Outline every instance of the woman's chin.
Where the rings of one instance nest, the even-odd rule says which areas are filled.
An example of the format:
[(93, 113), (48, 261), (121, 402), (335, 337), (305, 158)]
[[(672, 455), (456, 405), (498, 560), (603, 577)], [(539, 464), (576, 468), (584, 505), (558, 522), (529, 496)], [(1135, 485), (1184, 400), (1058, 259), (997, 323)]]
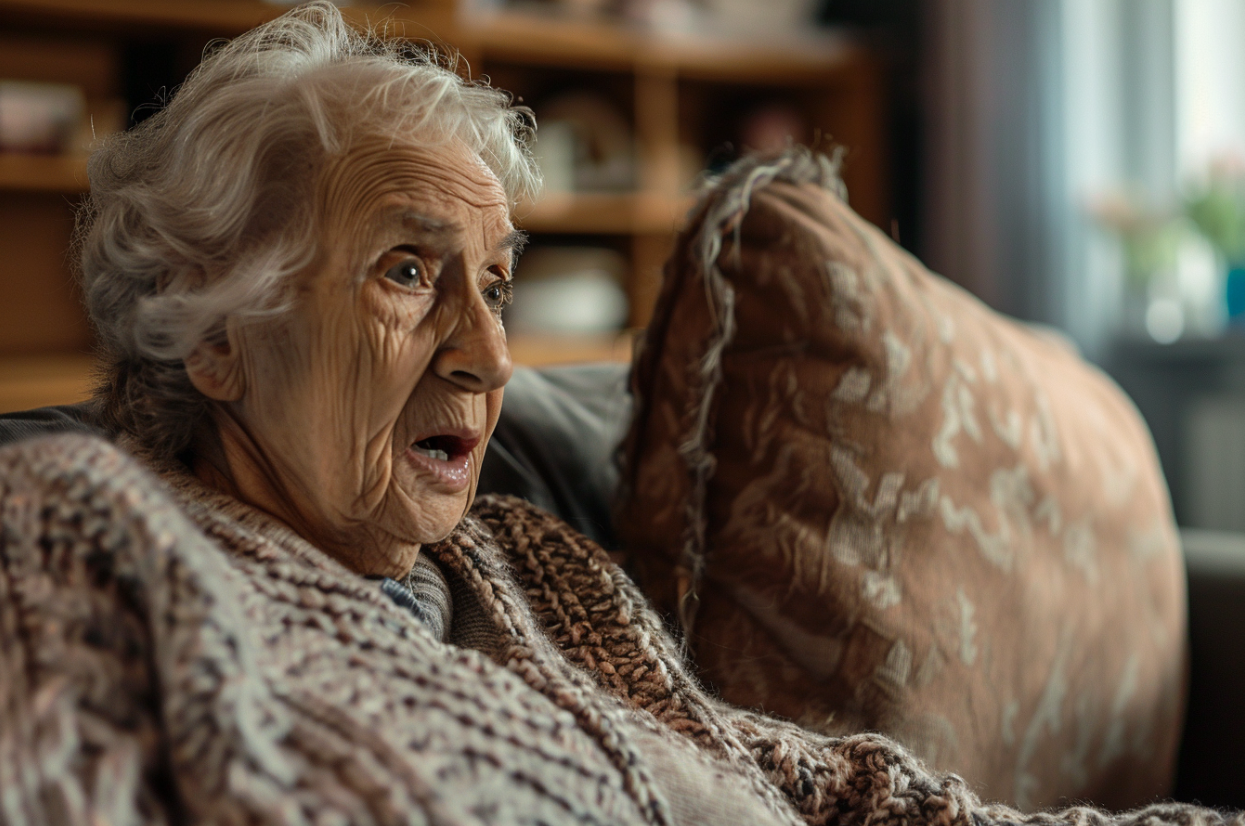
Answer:
[(386, 503), (387, 521), (392, 527), (393, 532), (419, 544), (427, 544), (443, 540), (461, 522), (471, 503), (478, 473), (478, 456), (471, 455), (443, 460), (422, 456), (409, 450), (397, 460), (390, 483), (391, 487)]
[(414, 472), (414, 477), (418, 484), (418, 491), (409, 491), (413, 499), (421, 502), (422, 496), (438, 494), (458, 497), (465, 494), (472, 485), (472, 455), (468, 453), (451, 456), (441, 455), (446, 458), (425, 454), (409, 447), (404, 452), (403, 457), (408, 465)]

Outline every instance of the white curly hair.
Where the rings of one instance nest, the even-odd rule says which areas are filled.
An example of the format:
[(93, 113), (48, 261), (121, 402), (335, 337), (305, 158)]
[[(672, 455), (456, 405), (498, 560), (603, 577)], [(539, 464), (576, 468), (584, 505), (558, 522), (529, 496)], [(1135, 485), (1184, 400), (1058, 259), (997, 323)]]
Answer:
[(77, 234), (83, 291), (103, 351), (105, 370), (97, 395), (102, 425), (130, 433), (161, 456), (184, 452), (207, 413), (206, 403), (189, 382), (182, 362), (198, 344), (222, 335), (228, 317), (245, 324), (273, 317), (285, 310), (286, 279), (316, 256), (315, 172), (362, 140), (377, 139), (419, 145), (462, 144), (493, 170), (512, 201), (535, 193), (540, 181), (528, 147), (536, 126), (528, 110), (511, 105), (510, 96), (483, 83), (465, 81), (453, 71), (452, 60), (374, 31), (356, 31), (329, 0), (314, 0), (229, 42), (214, 47), (162, 110), (135, 128), (105, 140), (89, 160), (90, 194), (79, 214)]

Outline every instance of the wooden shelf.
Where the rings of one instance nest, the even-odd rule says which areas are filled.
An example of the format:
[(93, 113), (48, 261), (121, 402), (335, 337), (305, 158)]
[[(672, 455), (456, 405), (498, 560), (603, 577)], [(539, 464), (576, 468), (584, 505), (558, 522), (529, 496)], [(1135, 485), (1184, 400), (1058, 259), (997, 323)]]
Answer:
[(606, 70), (652, 72), (710, 80), (763, 84), (783, 82), (801, 85), (826, 81), (828, 75), (849, 66), (862, 50), (840, 33), (827, 33), (769, 42), (714, 36), (661, 33), (637, 27), (567, 19), (561, 16), (518, 12), (499, 12), (466, 16), (458, 22), (458, 41), (470, 45), (488, 60)]
[[(675, 198), (643, 193), (554, 193), (533, 204), (522, 205), (516, 211), (517, 222), (524, 228), (536, 232), (623, 234), (670, 234), (680, 227), (692, 201), (691, 197)], [(0, 153), (0, 191), (50, 192), (77, 194), (88, 191), (86, 158), (77, 157), (11, 154)]]
[(840, 32), (826, 32), (787, 40), (752, 42), (721, 38), (685, 36), (664, 38), (658, 42), (646, 60), (671, 66), (676, 75), (683, 78), (754, 85), (810, 86), (836, 82), (864, 57), (864, 49)]
[[(479, 76), (493, 73), (498, 83), (536, 105), (569, 89), (590, 91), (609, 101), (630, 127), (636, 167), (635, 191), (618, 193), (550, 193), (515, 210), (515, 222), (541, 240), (562, 244), (571, 236), (610, 236), (601, 243), (628, 256), (629, 325), (646, 325), (675, 233), (684, 225), (693, 198), (679, 194), (706, 152), (728, 139), (749, 106), (771, 98), (799, 109), (811, 129), (845, 144), (851, 153), (844, 174), (855, 208), (883, 226), (890, 218), (885, 199), (883, 88), (877, 66), (867, 51), (846, 36), (824, 33), (779, 41), (658, 32), (605, 20), (571, 19), (521, 9), (482, 13), (466, 0), (354, 0), (341, 9), (348, 21), (373, 27), (387, 36), (429, 41), (462, 52), (464, 68)], [(285, 12), (291, 4), (261, 0), (0, 0), (0, 38), (9, 76), (79, 85), (90, 103), (121, 99), (127, 92), (126, 69), (132, 50), (156, 46), (178, 64), (169, 76), (152, 77), (154, 84), (175, 83), (213, 37), (232, 37)], [(72, 243), (74, 200), (89, 189), (84, 158), (0, 155), (0, 254), (8, 257), (14, 275), (0, 292), (9, 352), (64, 352), (88, 346), (90, 335), (65, 255)], [(606, 336), (598, 339), (522, 338), (513, 342), (516, 362), (533, 364), (627, 357), (631, 349)], [(0, 387), (17, 387), (18, 407), (70, 399), (85, 388), (79, 372), (50, 363), (21, 379), (0, 363)], [(32, 285), (51, 285), (34, 295)]]
[[(557, 67), (611, 69), (619, 71), (658, 70), (697, 78), (749, 83), (808, 83), (825, 81), (826, 75), (846, 67), (861, 49), (839, 33), (824, 33), (771, 42), (725, 37), (664, 33), (616, 23), (574, 20), (552, 14), (524, 12), (456, 13), (454, 0), (412, 0), (408, 4), (362, 3), (342, 7), (343, 15), (356, 24), (380, 26), (396, 36), (446, 42), (487, 59)], [(0, 13), (13, 22), (65, 31), (202, 31), (226, 36), (235, 35), (283, 14), (290, 6), (257, 0), (0, 0)]]
[(586, 336), (582, 335), (514, 336), (508, 342), (512, 359), (515, 364), (533, 367), (550, 366), (561, 364), (610, 361), (620, 363), (631, 362), (633, 335), (629, 332)]
[(86, 159), (81, 157), (0, 153), (0, 191), (52, 192), (74, 194), (86, 192), (88, 188)]
[(278, 16), (287, 8), (257, 0), (178, 0), (172, 3), (165, 0), (0, 0), (0, 10), (15, 21), (55, 26), (61, 29), (92, 29), (115, 30), (120, 26), (138, 26), (144, 29), (162, 29), (175, 28), (205, 30), (231, 34), (239, 33)]
[[(258, 0), (96, 0), (0, 0), (0, 12), (12, 22), (67, 31), (93, 31), (118, 32), (179, 30), (205, 32), (221, 36), (237, 35), (282, 14), (294, 5)], [(410, 0), (407, 5), (368, 3), (342, 8), (343, 14), (352, 22), (364, 24), (380, 23), (389, 18), (396, 25), (415, 24), (405, 36), (422, 39), (430, 34), (420, 31), (432, 23), (438, 28), (447, 28), (453, 24), (453, 0)]]
[(26, 410), (49, 405), (70, 404), (86, 400), (91, 394), (94, 359), (88, 355), (72, 354), (53, 354), (49, 355), (11, 356), (0, 357), (0, 413)]
[(589, 22), (569, 20), (559, 16), (512, 12), (467, 15), (461, 20), (459, 35), (488, 59), (548, 66), (605, 70), (633, 71), (641, 45), (633, 31)]
[(668, 197), (657, 194), (641, 193), (550, 193), (533, 204), (521, 205), (515, 209), (516, 224), (526, 230), (534, 232), (581, 234), (591, 233), (608, 234), (673, 234), (681, 227), (693, 201), (691, 197)]

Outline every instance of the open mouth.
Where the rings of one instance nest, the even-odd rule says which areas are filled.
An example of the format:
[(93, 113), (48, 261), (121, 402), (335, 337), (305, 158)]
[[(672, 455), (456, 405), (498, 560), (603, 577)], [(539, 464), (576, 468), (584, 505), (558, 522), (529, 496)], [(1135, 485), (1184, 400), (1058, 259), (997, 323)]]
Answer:
[(481, 441), (481, 435), (469, 431), (458, 433), (441, 433), (419, 439), (409, 446), (406, 452), (409, 461), (421, 476), (432, 481), (436, 488), (446, 493), (457, 494), (469, 488), (473, 478), (471, 454)]
[(470, 453), (478, 442), (478, 438), (464, 438), (452, 435), (436, 435), (415, 442), (410, 449), (418, 455), (442, 461), (454, 461)]

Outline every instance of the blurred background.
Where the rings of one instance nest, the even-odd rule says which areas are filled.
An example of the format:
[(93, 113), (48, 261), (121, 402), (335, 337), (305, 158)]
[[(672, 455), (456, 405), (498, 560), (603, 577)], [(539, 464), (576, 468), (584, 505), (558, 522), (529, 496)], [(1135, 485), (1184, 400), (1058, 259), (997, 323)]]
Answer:
[[(844, 174), (854, 208), (927, 263), (1005, 313), (1061, 329), (1126, 388), (1151, 424), (1182, 525), (1245, 531), (1245, 137), (1245, 2), (1230, 0), (412, 0), (404, 4), (348, 3), (342, 10), (356, 22), (384, 23), (390, 35), (428, 42), (461, 54), (460, 71), (506, 89), (535, 110), (540, 126), (535, 150), (547, 184), (540, 200), (520, 206), (515, 220), (532, 234), (507, 319), (516, 360), (530, 364), (629, 358), (631, 338), (647, 321), (665, 259), (700, 176), (722, 168), (744, 151), (800, 144), (846, 150)], [(74, 207), (88, 187), (85, 158), (94, 140), (148, 118), (183, 79), (213, 39), (235, 35), (282, 12), (288, 4), (243, 0), (0, 0), (0, 412), (79, 400), (90, 391), (91, 337), (73, 282), (71, 244)]]

